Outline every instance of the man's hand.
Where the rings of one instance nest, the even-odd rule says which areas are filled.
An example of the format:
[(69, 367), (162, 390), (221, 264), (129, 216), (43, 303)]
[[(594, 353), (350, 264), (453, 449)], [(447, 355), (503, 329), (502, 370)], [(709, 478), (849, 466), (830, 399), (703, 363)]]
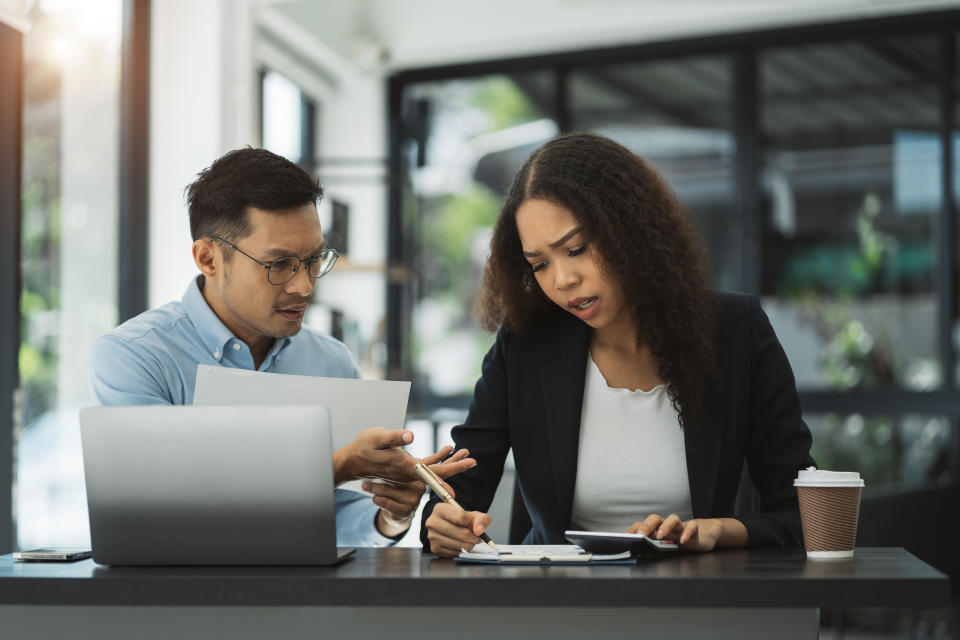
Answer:
[(398, 536), (408, 529), (425, 490), (425, 485), (420, 482), (414, 482), (398, 484), (383, 482), (365, 481), (362, 486), (363, 490), (373, 494), (372, 502), (380, 508), (376, 520), (376, 527), (382, 535), (393, 538)]
[(351, 480), (361, 478), (377, 478), (400, 484), (420, 480), (413, 469), (417, 462), (422, 462), (427, 465), (441, 478), (446, 478), (461, 472), (476, 465), (476, 461), (468, 457), (468, 450), (460, 449), (444, 462), (439, 462), (449, 455), (453, 448), (448, 446), (431, 455), (418, 460), (401, 448), (413, 442), (413, 433), (408, 430), (397, 430), (391, 431), (381, 428), (372, 428), (361, 432), (353, 442), (334, 453), (333, 459), (335, 481), (338, 485)]
[(442, 557), (453, 557), (459, 554), (461, 549), (471, 550), (473, 546), (482, 540), (478, 536), (487, 529), (493, 520), (488, 514), (480, 512), (466, 512), (450, 504), (444, 503), (438, 503), (425, 524), (428, 531), (428, 539), (430, 543), (430, 550), (435, 554)]

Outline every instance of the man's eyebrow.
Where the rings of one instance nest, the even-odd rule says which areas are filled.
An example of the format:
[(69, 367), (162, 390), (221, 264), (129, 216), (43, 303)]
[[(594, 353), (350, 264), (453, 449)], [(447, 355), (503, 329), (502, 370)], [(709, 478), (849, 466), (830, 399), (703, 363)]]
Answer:
[[(582, 227), (576, 227), (554, 242), (550, 243), (550, 248), (557, 248), (561, 246), (579, 233), (581, 232)], [(531, 251), (533, 252), (524, 251), (523, 254), (526, 257), (537, 257), (543, 254), (539, 251)]]
[[(264, 250), (264, 254), (267, 256), (276, 257), (290, 257), (297, 256), (296, 252), (286, 248), (273, 248)], [(319, 247), (307, 253), (306, 256), (312, 256), (324, 250), (326, 247), (325, 243), (321, 243)]]

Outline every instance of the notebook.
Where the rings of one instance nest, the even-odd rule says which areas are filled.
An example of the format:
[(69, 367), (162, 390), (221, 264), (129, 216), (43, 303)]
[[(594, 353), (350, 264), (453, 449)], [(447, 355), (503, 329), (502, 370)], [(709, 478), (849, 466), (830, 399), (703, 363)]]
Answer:
[(256, 406), (147, 406), (86, 408), (80, 411), (80, 426), (93, 558), (96, 563), (110, 565), (329, 565), (354, 552), (350, 549), (337, 550), (331, 440), (328, 410), (317, 405), (278, 407)]
[(622, 564), (627, 564), (635, 562), (629, 551), (615, 554), (592, 554), (577, 545), (497, 545), (501, 553), (496, 552), (485, 543), (476, 544), (470, 551), (461, 550), (455, 561), (463, 563), (549, 565)]

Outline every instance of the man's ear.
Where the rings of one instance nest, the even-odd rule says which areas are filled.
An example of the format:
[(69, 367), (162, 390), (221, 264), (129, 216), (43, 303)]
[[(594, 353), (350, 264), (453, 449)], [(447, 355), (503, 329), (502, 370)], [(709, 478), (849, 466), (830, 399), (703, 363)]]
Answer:
[(192, 252), (194, 260), (201, 273), (208, 278), (215, 278), (219, 267), (215, 249), (212, 241), (208, 239), (198, 239), (193, 243)]

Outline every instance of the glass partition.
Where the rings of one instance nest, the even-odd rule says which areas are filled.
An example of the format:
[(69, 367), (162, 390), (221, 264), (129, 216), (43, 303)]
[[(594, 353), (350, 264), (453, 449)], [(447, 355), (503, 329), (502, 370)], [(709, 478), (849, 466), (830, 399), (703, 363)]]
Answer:
[(86, 380), (86, 360), (93, 339), (116, 325), (119, 95), (122, 4), (119, 0), (97, 0), (78, 4), (39, 1), (30, 13), (32, 28), (24, 37), (23, 175), (22, 192), (22, 341), (19, 347), (21, 412), (16, 440), (15, 509), (19, 547), (89, 544), (77, 411), (91, 403)]
[(720, 289), (733, 286), (731, 227), (734, 198), (733, 167), (735, 147), (732, 131), (732, 65), (728, 54), (662, 60), (575, 67), (569, 75), (569, 108), (572, 130), (589, 130), (611, 137), (651, 162), (666, 178), (690, 213), (704, 237), (710, 253), (711, 276)]
[(759, 55), (761, 94), (763, 220), (762, 283), (765, 305), (792, 364), (800, 389), (902, 388), (912, 390), (935, 390), (941, 381), (935, 283), (938, 258), (936, 239), (942, 200), (938, 102), (939, 39), (932, 35), (849, 41), (762, 51)]
[(473, 312), (493, 226), (508, 184), (530, 152), (558, 132), (548, 107), (553, 97), (551, 73), (516, 74), (413, 84), (404, 91), (406, 138), (405, 157), (409, 171), (403, 207), (403, 219), (410, 222), (412, 310), (410, 345), (413, 381), (411, 409), (428, 412), (444, 408), (465, 409), (479, 374), (482, 358), (493, 342), (493, 335), (478, 328)]

